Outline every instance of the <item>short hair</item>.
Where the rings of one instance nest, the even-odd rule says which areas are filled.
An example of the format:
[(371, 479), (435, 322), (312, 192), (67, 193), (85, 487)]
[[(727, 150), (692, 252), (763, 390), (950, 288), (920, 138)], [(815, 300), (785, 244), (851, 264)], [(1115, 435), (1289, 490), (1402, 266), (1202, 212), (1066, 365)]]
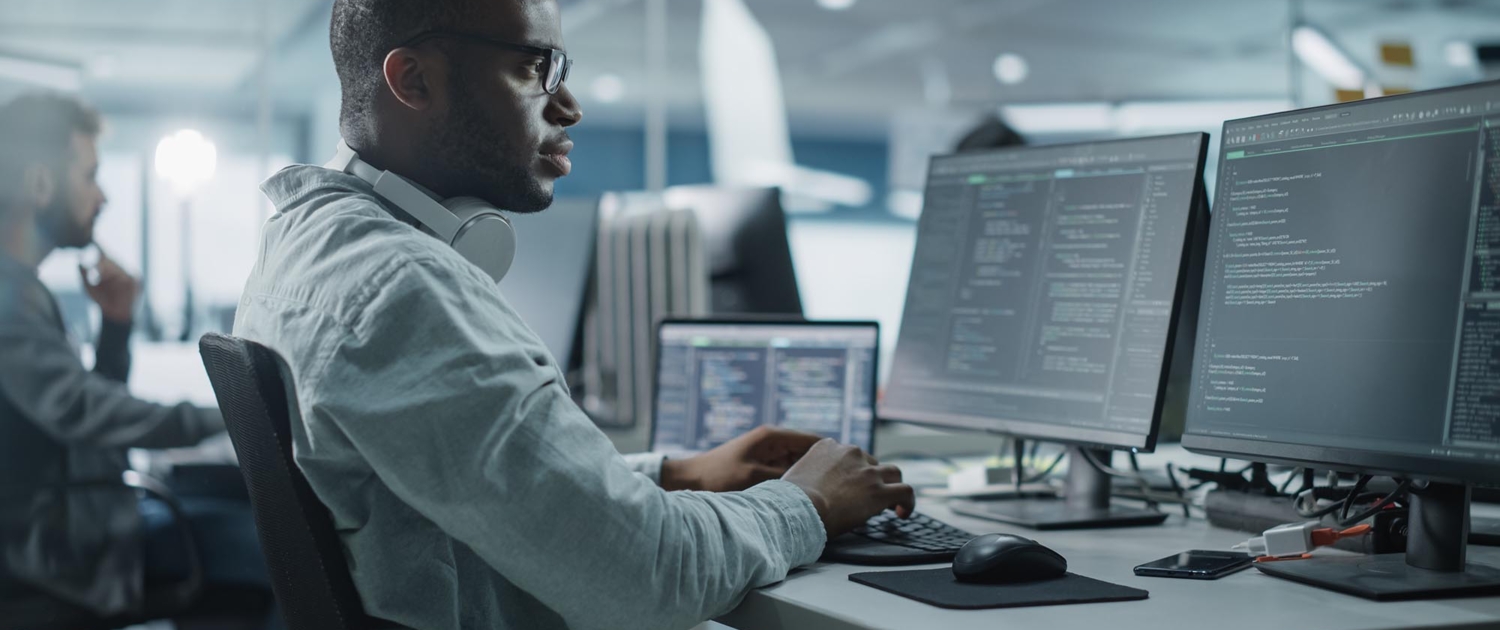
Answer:
[(373, 130), (372, 109), (380, 90), (385, 86), (383, 63), (387, 54), (405, 41), (426, 30), (445, 27), (458, 27), (472, 21), (481, 3), (474, 0), (336, 0), (333, 5), (330, 29), (330, 46), (342, 93), (340, 128), (347, 140), (352, 135), (357, 140)]
[(32, 165), (41, 164), (60, 171), (70, 165), (73, 159), (73, 135), (79, 133), (92, 137), (98, 136), (102, 127), (101, 117), (96, 110), (73, 97), (48, 92), (22, 94), (0, 107), (0, 202), (0, 208), (19, 197), (25, 170)]
[(1027, 145), (1026, 139), (998, 116), (992, 114), (987, 116), (961, 139), (955, 148), (955, 152), (961, 153), (982, 150)]

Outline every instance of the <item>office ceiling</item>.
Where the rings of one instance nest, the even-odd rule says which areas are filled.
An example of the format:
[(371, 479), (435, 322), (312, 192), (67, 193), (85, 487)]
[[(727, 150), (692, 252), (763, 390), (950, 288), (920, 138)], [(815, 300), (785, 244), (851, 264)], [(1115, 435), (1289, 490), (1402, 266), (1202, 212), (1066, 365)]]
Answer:
[[(1035, 102), (1286, 98), (1289, 89), (1286, 32), (1291, 7), (1285, 0), (859, 0), (845, 11), (827, 11), (815, 0), (745, 0), (775, 42), (794, 130), (835, 134), (880, 134), (895, 112), (945, 102), (957, 110), (975, 110), (997, 104)], [(84, 94), (111, 110), (252, 114), (265, 78), (278, 116), (304, 116), (335, 87), (327, 43), (328, 0), (0, 0), (0, 53), (67, 62), (84, 68)], [(1373, 61), (1378, 40), (1397, 38), (1417, 43), (1420, 78), (1400, 77), (1405, 83), (1455, 82), (1478, 72), (1446, 64), (1443, 44), (1500, 33), (1500, 3), (1481, 0), (1306, 0), (1301, 10), (1357, 55)], [(566, 41), (577, 62), (571, 84), (595, 123), (626, 125), (639, 120), (645, 87), (644, 0), (562, 0)], [(697, 52), (700, 0), (666, 0), (669, 13), (666, 95), (675, 125), (701, 125)], [(1029, 70), (1024, 82), (1002, 86), (991, 69), (1001, 52), (1020, 54)], [(607, 105), (593, 96), (593, 81), (605, 72), (619, 77), (625, 87), (621, 101)], [(260, 74), (266, 43), (272, 52), (268, 76)], [(18, 89), (0, 79), (0, 94)]]

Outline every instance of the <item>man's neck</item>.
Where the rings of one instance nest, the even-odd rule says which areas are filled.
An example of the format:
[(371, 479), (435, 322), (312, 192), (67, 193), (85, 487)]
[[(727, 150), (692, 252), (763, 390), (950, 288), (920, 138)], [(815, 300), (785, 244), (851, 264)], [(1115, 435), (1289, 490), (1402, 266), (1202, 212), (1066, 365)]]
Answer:
[(378, 144), (368, 143), (360, 146), (350, 145), (363, 161), (377, 169), (391, 172), (416, 185), (422, 190), (437, 199), (444, 199), (447, 195), (441, 190), (437, 178), (428, 165), (424, 165), (421, 161), (408, 158), (409, 152)]
[(19, 217), (23, 213), (15, 212), (8, 212), (9, 217), (0, 217), (0, 254), (34, 270), (38, 268), (43, 260), (55, 249), (55, 245), (45, 238), (36, 227), (34, 221), (24, 220)]

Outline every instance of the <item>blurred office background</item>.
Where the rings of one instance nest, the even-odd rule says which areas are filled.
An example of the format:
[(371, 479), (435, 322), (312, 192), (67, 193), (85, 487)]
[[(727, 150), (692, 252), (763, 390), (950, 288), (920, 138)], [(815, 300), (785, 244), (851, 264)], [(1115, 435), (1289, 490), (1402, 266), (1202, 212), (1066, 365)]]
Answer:
[[(1033, 143), (1201, 130), (1217, 134), (1223, 120), (1357, 97), (1480, 80), (1500, 38), (1500, 1), (1468, 0), (560, 0), (566, 45), (577, 61), (569, 85), (585, 108), (584, 122), (573, 130), (575, 171), (556, 186), (564, 198), (701, 183), (777, 185), (784, 190), (792, 251), (805, 312), (814, 318), (872, 318), (882, 321), (888, 357), (900, 317), (928, 155), (950, 151), (957, 138), (987, 116), (1000, 115)], [(283, 164), (326, 161), (336, 141), (339, 92), (328, 48), (330, 0), (0, 0), (0, 100), (37, 87), (74, 92), (102, 109), (109, 129), (101, 141), (101, 182), (110, 200), (98, 228), (98, 241), (146, 287), (137, 326), (135, 391), (145, 397), (213, 402), (192, 342), (206, 331), (228, 331), (241, 286), (255, 259), (259, 226), (271, 213), (256, 184)], [(43, 280), (58, 293), (76, 337), (87, 341), (98, 318), (80, 289), (74, 252), (59, 252), (43, 267)]]

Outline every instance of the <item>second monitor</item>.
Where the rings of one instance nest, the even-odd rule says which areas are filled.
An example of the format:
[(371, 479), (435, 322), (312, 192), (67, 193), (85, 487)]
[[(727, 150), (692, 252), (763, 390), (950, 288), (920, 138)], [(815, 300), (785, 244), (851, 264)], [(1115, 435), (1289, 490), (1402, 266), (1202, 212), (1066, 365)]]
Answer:
[(1160, 523), (1164, 514), (1110, 505), (1110, 480), (1102, 471), (1112, 450), (1154, 450), (1171, 367), (1190, 365), (1173, 354), (1191, 351), (1191, 329), (1178, 324), (1191, 318), (1197, 292), (1189, 276), (1206, 234), (1207, 210), (1200, 202), (1207, 135), (1195, 133), (1139, 139), (1012, 149), (936, 157), (931, 164), (903, 317), (880, 417), (887, 419), (1066, 443), (1072, 446), (1066, 499), (954, 504), (955, 511), (1039, 529)]

